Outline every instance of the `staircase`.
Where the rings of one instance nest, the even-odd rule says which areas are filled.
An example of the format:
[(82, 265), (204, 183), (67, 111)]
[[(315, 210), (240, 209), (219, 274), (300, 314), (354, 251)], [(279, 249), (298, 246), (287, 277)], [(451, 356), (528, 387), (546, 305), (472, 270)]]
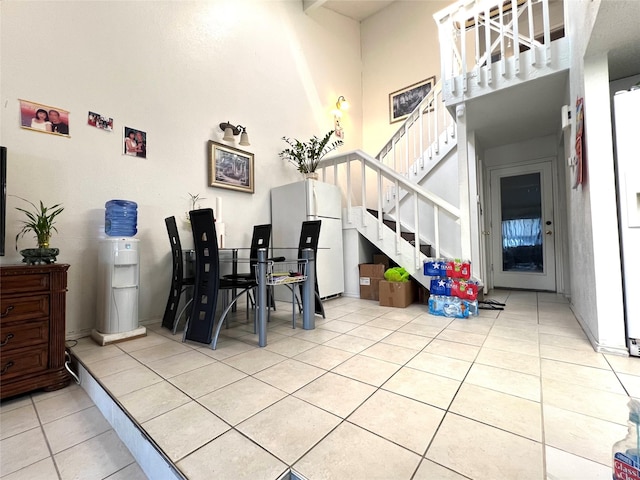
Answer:
[[(569, 57), (566, 42), (551, 42), (551, 31), (561, 31), (564, 20), (550, 13), (550, 0), (462, 0), (433, 15), (439, 29), (442, 65), (442, 82), (438, 82), (374, 158), (358, 149), (324, 159), (318, 167), (322, 180), (341, 186), (344, 200), (343, 229), (352, 228), (410, 273), (421, 284), (428, 288), (430, 277), (423, 276), (423, 263), (429, 257), (469, 258), (472, 263), (472, 277), (484, 284), (482, 272), (476, 269), (480, 254), (478, 191), (475, 154), (468, 151), (467, 131), (459, 132), (455, 116), (472, 107), (467, 101), (525, 82), (568, 68), (565, 61)], [(459, 145), (459, 134), (463, 143)]]
[[(403, 240), (407, 241), (410, 245), (415, 246), (416, 237), (415, 232), (405, 229), (400, 223), (400, 234)], [(394, 231), (396, 230), (398, 223), (394, 218), (383, 214), (383, 223), (389, 228)], [(427, 257), (431, 257), (431, 245), (421, 242), (419, 248), (420, 252)], [(376, 210), (367, 209), (368, 213), (372, 215), (377, 218), (379, 214)]]

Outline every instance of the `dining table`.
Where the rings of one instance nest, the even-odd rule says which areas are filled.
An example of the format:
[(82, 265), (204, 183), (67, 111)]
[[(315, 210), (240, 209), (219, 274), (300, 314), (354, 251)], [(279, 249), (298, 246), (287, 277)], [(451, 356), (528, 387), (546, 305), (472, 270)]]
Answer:
[[(301, 284), (302, 300), (302, 328), (306, 330), (315, 329), (315, 264), (314, 252), (311, 248), (301, 250), (301, 257), (293, 261), (281, 262), (268, 259), (266, 248), (259, 248), (257, 254), (257, 261), (254, 265), (257, 285), (256, 306), (258, 341), (259, 347), (265, 347), (267, 343), (267, 310), (268, 306), (267, 287), (294, 283)], [(273, 275), (279, 264), (292, 264), (290, 263), (304, 264), (305, 273), (304, 278), (299, 280), (293, 276), (283, 282), (277, 277)], [(232, 273), (237, 275), (237, 267), (240, 260), (238, 252), (244, 248), (226, 247), (219, 250), (232, 251)], [(211, 348), (216, 349), (215, 338)], [(296, 306), (292, 304), (294, 311)]]
[[(267, 343), (267, 285), (279, 285), (280, 283), (275, 282), (267, 274), (269, 267), (273, 268), (274, 264), (279, 263), (267, 259), (267, 249), (258, 249), (258, 259), (256, 267), (257, 271), (256, 279), (258, 284), (256, 305), (257, 311), (258, 341), (258, 345), (263, 348)], [(306, 330), (310, 330), (315, 328), (315, 293), (314, 289), (315, 281), (315, 264), (314, 253), (312, 249), (302, 249), (301, 256), (297, 261), (306, 263), (306, 278), (300, 282), (302, 285), (302, 327)], [(291, 305), (294, 310), (296, 305)]]

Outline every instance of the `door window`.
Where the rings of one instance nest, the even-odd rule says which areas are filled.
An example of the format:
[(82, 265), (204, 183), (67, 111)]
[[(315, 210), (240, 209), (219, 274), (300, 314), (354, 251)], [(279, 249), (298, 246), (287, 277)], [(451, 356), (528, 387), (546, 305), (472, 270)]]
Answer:
[(500, 178), (502, 231), (502, 271), (517, 271), (540, 272), (544, 271), (543, 257), (541, 177), (539, 172), (505, 177)]

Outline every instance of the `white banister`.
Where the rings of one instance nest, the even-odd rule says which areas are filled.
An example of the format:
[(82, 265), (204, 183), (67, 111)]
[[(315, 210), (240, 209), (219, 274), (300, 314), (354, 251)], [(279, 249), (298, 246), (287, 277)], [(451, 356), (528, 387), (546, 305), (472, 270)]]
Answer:
[[(555, 8), (554, 19), (550, 18), (550, 0), (461, 0), (434, 14), (434, 19), (438, 25), (441, 52), (442, 74), (441, 81), (448, 86), (448, 93), (458, 97), (468, 92), (468, 79), (472, 71), (478, 86), (487, 86), (492, 84), (492, 64), (497, 62), (501, 76), (508, 78), (520, 75), (520, 65), (521, 50), (532, 50), (528, 58), (532, 67), (541, 68), (551, 64), (551, 26), (564, 25), (564, 20)], [(507, 67), (507, 59), (512, 59), (511, 68)], [(471, 52), (474, 52), (474, 60), (471, 60)], [(457, 91), (458, 81), (462, 89)]]
[[(339, 165), (345, 164), (347, 169), (345, 189), (348, 193), (346, 206), (350, 209), (358, 206), (366, 208), (370, 205), (376, 205), (378, 211), (376, 236), (378, 240), (382, 240), (385, 227), (384, 222), (384, 198), (382, 194), (384, 182), (388, 182), (394, 191), (393, 206), (395, 212), (400, 212), (401, 207), (413, 207), (413, 212), (408, 221), (415, 234), (415, 244), (412, 264), (418, 269), (422, 261), (420, 249), (421, 239), (436, 246), (434, 251), (439, 252), (442, 241), (439, 237), (442, 230), (439, 224), (442, 212), (455, 223), (460, 221), (460, 209), (451, 204), (440, 197), (424, 189), (383, 163), (359, 150), (356, 150), (324, 159), (318, 165), (319, 170), (335, 169)], [(355, 205), (351, 202), (353, 187), (351, 183), (354, 177), (348, 173), (356, 161), (361, 163), (362, 188), (361, 205)], [(394, 236), (395, 240), (394, 250), (399, 255), (403, 241), (401, 220), (397, 214)], [(372, 192), (367, 188), (364, 179), (375, 175), (376, 181), (376, 188)], [(338, 184), (339, 179), (334, 177), (334, 183)], [(427, 224), (427, 218), (433, 219)]]

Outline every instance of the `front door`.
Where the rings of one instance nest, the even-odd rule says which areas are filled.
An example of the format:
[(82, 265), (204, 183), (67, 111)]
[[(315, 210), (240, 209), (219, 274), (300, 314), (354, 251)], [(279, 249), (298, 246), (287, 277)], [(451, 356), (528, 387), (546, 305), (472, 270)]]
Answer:
[(493, 287), (500, 287), (552, 291), (556, 291), (552, 171), (551, 162), (492, 169), (490, 175), (491, 218), (490, 233), (490, 243)]

